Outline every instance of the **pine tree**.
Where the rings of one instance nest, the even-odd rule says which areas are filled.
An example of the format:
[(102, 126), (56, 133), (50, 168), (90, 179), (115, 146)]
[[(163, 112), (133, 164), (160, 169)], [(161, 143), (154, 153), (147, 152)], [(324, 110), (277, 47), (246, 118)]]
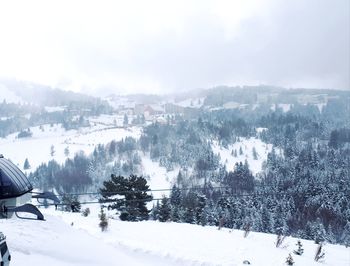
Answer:
[(100, 227), (102, 232), (106, 231), (108, 227), (108, 220), (106, 214), (103, 209), (104, 208), (101, 208), (99, 216), (100, 221), (99, 226)]
[(274, 213), (274, 217), (273, 222), (274, 220), (274, 226), (275, 232), (280, 232), (284, 234), (288, 231), (287, 228), (287, 223), (286, 219), (287, 219), (286, 215), (284, 211), (286, 209), (281, 205), (284, 203), (276, 203), (278, 204), (275, 209)]
[(68, 146), (64, 149), (64, 153), (66, 157), (68, 157), (70, 153), (69, 147)]
[(327, 242), (334, 244), (336, 243), (336, 237), (333, 231), (333, 228), (331, 224), (329, 224), (327, 232), (327, 237), (326, 235)]
[(183, 217), (184, 222), (188, 223), (193, 224), (196, 222), (195, 219), (195, 213), (193, 208), (191, 207), (187, 207), (185, 210)]
[(236, 157), (238, 156), (237, 151), (235, 148), (233, 156)]
[(71, 208), (72, 212), (80, 212), (81, 210), (81, 204), (77, 197), (73, 197), (73, 199), (71, 203)]
[(55, 154), (55, 149), (54, 145), (51, 145), (50, 150), (50, 154), (52, 158)]
[(170, 219), (171, 209), (169, 198), (163, 196), (161, 200), (158, 216), (160, 222), (165, 222), (169, 220)]
[(244, 226), (243, 228), (244, 232), (244, 238), (246, 238), (249, 234), (251, 229), (251, 225), (250, 222), (247, 222)]
[(316, 244), (323, 243), (321, 242), (325, 241), (326, 233), (325, 229), (320, 219), (317, 219), (316, 223), (314, 225), (314, 239)]
[(207, 225), (213, 226), (217, 224), (217, 218), (218, 216), (217, 211), (212, 200), (209, 200), (207, 205), (205, 206), (204, 211), (207, 222)]
[(127, 126), (129, 122), (128, 121), (128, 117), (125, 113), (123, 120), (123, 124), (125, 128)]
[(299, 239), (296, 245), (297, 246), (297, 250), (292, 251), (294, 252), (294, 254), (301, 256), (303, 254), (304, 250), (302, 247), (302, 244), (300, 240)]
[(346, 247), (349, 247), (350, 245), (350, 222), (347, 222), (347, 223), (344, 228), (343, 235), (342, 233), (341, 239), (342, 243), (346, 245)]
[(286, 260), (286, 264), (289, 265), (289, 266), (294, 265), (294, 261), (290, 253)]
[(195, 209), (196, 215), (196, 220), (197, 224), (202, 224), (200, 225), (205, 226), (207, 222), (207, 217), (205, 217), (204, 209), (206, 205), (206, 198), (204, 195), (200, 195), (196, 194), (196, 205)]
[(90, 208), (85, 208), (82, 212), (82, 216), (86, 217), (89, 216), (90, 212)]
[(253, 158), (254, 160), (258, 160), (258, 154), (255, 147), (254, 146), (252, 152)]
[(24, 164), (23, 169), (26, 170), (30, 169), (31, 167), (29, 163), (28, 158), (26, 158)]
[[(180, 208), (182, 201), (182, 196), (181, 191), (175, 184), (172, 188), (170, 196), (171, 212), (171, 220), (175, 222), (179, 222), (181, 219)], [(179, 172), (179, 176), (181, 173), (182, 172)]]
[(64, 194), (61, 200), (63, 208), (64, 211), (71, 212), (69, 211), (76, 212), (80, 212), (81, 208), (81, 204), (76, 196), (72, 196), (68, 194)]
[[(120, 219), (124, 221), (134, 221), (147, 220), (149, 217), (149, 211), (147, 208), (147, 202), (152, 201), (152, 196), (148, 194), (149, 187), (145, 178), (141, 176), (131, 175), (127, 178), (121, 176), (117, 176), (112, 174), (110, 180), (104, 182), (103, 186), (100, 190), (103, 200), (101, 201), (110, 202), (114, 202), (108, 206), (113, 209), (116, 209), (120, 211)], [(115, 199), (116, 195), (124, 196), (116, 201)]]
[(156, 205), (153, 204), (153, 206), (150, 214), (151, 218), (151, 219), (155, 221), (159, 219), (159, 212), (160, 206), (159, 201), (158, 199)]

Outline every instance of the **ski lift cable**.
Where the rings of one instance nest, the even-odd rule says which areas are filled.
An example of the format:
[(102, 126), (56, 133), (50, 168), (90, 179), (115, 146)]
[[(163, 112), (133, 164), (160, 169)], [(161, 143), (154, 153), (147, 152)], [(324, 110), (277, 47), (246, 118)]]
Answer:
[[(91, 192), (71, 193), (64, 193), (56, 195), (57, 196), (62, 196), (69, 195), (73, 196), (86, 195), (92, 195), (101, 194), (105, 195), (112, 194), (124, 194), (131, 193), (150, 192), (161, 192), (172, 191), (172, 188), (166, 188), (162, 189), (158, 189), (140, 190), (126, 190), (114, 191), (110, 191), (102, 192), (104, 191), (95, 192)], [(231, 189), (228, 187), (194, 187), (190, 188), (178, 188), (176, 189), (182, 191), (195, 190), (214, 189)]]
[[(171, 191), (174, 189), (170, 188), (163, 188), (159, 189), (139, 190), (127, 190), (105, 191), (88, 192), (72, 193), (65, 193), (53, 194), (58, 197), (71, 196), (93, 195), (104, 195), (125, 194), (139, 193), (158, 192), (162, 192)], [(176, 188), (176, 189), (181, 191), (198, 190), (216, 190), (225, 189), (229, 191), (234, 191), (235, 191), (235, 189), (227, 186), (221, 186), (217, 187), (202, 187), (180, 188)], [(295, 194), (297, 193), (283, 192), (274, 192), (271, 194)], [(260, 192), (257, 194), (267, 194), (271, 192), (269, 192)], [(261, 188), (271, 188), (273, 187), (267, 186), (261, 186)], [(250, 192), (253, 195), (258, 193)], [(31, 192), (35, 194), (39, 192)], [(232, 193), (230, 194), (237, 194), (236, 192)], [(322, 194), (326, 193), (327, 192), (322, 192)]]
[[(79, 204), (107, 204), (121, 202), (144, 202), (159, 201), (163, 199), (161, 198), (157, 198), (135, 199), (126, 199), (120, 198), (122, 199), (101, 199), (97, 201), (87, 201), (79, 202)], [(233, 193), (228, 196), (239, 198), (258, 196), (290, 195), (297, 195), (306, 196), (314, 194), (315, 193), (307, 193), (301, 192), (297, 193), (283, 192), (277, 192), (272, 193)], [(57, 206), (65, 206), (74, 204), (74, 202), (69, 202), (71, 203), (61, 203), (53, 204), (55, 203), (39, 204), (35, 205), (36, 207)], [(330, 193), (322, 193), (325, 194), (330, 195)]]

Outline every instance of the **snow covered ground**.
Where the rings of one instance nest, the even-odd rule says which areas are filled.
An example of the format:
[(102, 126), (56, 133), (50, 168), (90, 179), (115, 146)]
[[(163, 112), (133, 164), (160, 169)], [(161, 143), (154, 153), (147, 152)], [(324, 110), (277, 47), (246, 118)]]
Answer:
[(199, 108), (202, 107), (203, 103), (204, 103), (205, 97), (202, 97), (198, 98), (191, 98), (183, 100), (179, 102), (172, 102), (176, 105), (183, 107)]
[[(90, 127), (81, 128), (78, 130), (70, 130), (66, 131), (60, 124), (56, 124), (51, 127), (50, 125), (44, 125), (43, 130), (38, 127), (33, 127), (30, 129), (34, 136), (27, 138), (17, 138), (18, 133), (11, 134), (5, 138), (0, 138), (0, 153), (15, 163), (23, 170), (24, 160), (28, 158), (32, 170), (33, 170), (42, 163), (47, 162), (53, 159), (62, 164), (67, 158), (64, 153), (65, 147), (69, 148), (69, 158), (73, 157), (77, 152), (82, 151), (87, 155), (91, 153), (97, 144), (105, 144), (113, 140), (117, 141), (128, 136), (138, 138), (141, 133), (141, 127), (121, 128), (114, 128), (99, 124), (93, 125)], [(50, 153), (52, 144), (54, 147), (55, 152), (52, 157)]]
[(163, 259), (151, 255), (143, 254), (139, 254), (131, 249), (120, 247), (116, 247), (102, 240), (101, 236), (95, 236), (84, 230), (63, 222), (61, 217), (46, 215), (46, 222), (36, 221), (12, 219), (8, 220), (0, 220), (0, 229), (7, 235), (7, 243), (12, 257), (11, 266), (37, 265), (38, 266), (99, 266), (122, 265), (134, 265), (138, 266), (149, 265), (161, 266), (162, 265), (180, 265), (178, 264), (164, 263)]
[(319, 265), (340, 266), (348, 266), (350, 262), (350, 250), (343, 246), (326, 244), (325, 249), (326, 255), (323, 262), (317, 262), (313, 260), (317, 246), (313, 241), (302, 240), (304, 255), (298, 256), (293, 254), (297, 240), (288, 236), (280, 248), (275, 247), (276, 235), (251, 232), (245, 239), (242, 231), (225, 229), (219, 230), (215, 227), (204, 227), (196, 225), (173, 223), (163, 223), (151, 221), (135, 223), (109, 219), (109, 226), (107, 232), (101, 232), (98, 226), (97, 210), (100, 206), (96, 205), (95, 207), (91, 206), (92, 212), (90, 216), (84, 217), (77, 213), (66, 213), (49, 209), (43, 209), (47, 221), (38, 221), (20, 220), (16, 218), (5, 220), (0, 220), (0, 229), (7, 237), (7, 241), (12, 257), (11, 266), (33, 265), (72, 266), (89, 265), (93, 266), (126, 265), (153, 265), (157, 266), (164, 265), (174, 266), (197, 265), (203, 266), (220, 265), (243, 265), (243, 261), (247, 260), (253, 265), (273, 266), (278, 265), (286, 265), (285, 261), (289, 253), (291, 253), (296, 265), (305, 266)]
[(6, 87), (4, 85), (0, 84), (0, 102), (3, 102), (5, 99), (7, 103), (20, 103), (20, 104), (24, 103), (23, 99), (17, 96), (16, 94)]
[(288, 112), (291, 108), (292, 105), (290, 104), (278, 104), (278, 107), (282, 109), (284, 113), (285, 112)]
[(47, 106), (43, 109), (45, 109), (45, 111), (50, 113), (53, 112), (63, 112), (66, 108), (66, 106)]
[[(172, 171), (167, 172), (165, 167), (160, 166), (158, 161), (155, 162), (151, 160), (149, 156), (143, 156), (142, 159), (142, 175), (145, 176), (149, 175), (151, 177), (147, 184), (149, 184), (151, 189), (153, 190), (170, 188), (173, 180), (175, 180), (175, 179), (179, 172), (179, 167), (176, 168)], [(160, 198), (164, 195), (169, 195), (169, 191), (161, 191), (157, 192), (153, 192), (153, 197), (156, 198)]]
[[(235, 143), (230, 145), (226, 148), (219, 145), (218, 142), (214, 142), (212, 146), (213, 152), (216, 154), (220, 154), (222, 164), (226, 165), (226, 169), (232, 171), (234, 167), (235, 163), (243, 162), (244, 163), (247, 159), (250, 169), (254, 175), (261, 172), (263, 163), (267, 158), (268, 153), (271, 152), (273, 145), (265, 143), (259, 139), (255, 138), (240, 138), (240, 140)], [(253, 154), (253, 148), (255, 148), (257, 154), (257, 158), (255, 161)], [(240, 147), (242, 150), (242, 154), (240, 154)], [(237, 157), (233, 156), (237, 152)]]

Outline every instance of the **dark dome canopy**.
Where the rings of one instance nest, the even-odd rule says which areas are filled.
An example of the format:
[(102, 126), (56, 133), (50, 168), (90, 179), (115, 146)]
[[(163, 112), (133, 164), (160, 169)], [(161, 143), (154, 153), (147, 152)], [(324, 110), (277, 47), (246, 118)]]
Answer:
[(0, 154), (0, 199), (16, 197), (20, 196), (26, 193), (31, 191), (33, 188), (29, 181), (22, 171), (15, 165), (11, 162), (4, 158)]

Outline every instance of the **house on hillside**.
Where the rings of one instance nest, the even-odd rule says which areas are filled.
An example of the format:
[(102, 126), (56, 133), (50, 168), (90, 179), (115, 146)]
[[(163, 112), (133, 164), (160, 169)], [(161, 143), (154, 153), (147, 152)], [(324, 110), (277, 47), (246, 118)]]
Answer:
[(164, 109), (162, 106), (154, 104), (150, 105), (140, 104), (136, 104), (135, 107), (134, 111), (135, 115), (144, 115), (145, 119), (148, 120), (152, 120), (153, 116), (158, 115), (164, 114)]

